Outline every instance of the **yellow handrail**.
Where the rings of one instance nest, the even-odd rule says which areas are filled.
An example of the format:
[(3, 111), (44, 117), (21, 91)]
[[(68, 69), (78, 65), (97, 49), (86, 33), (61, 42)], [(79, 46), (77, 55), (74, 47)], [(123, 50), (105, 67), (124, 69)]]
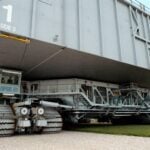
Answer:
[(4, 38), (9, 39), (16, 40), (20, 42), (22, 42), (28, 44), (30, 43), (30, 40), (29, 39), (20, 37), (9, 35), (4, 34), (0, 34), (0, 38)]

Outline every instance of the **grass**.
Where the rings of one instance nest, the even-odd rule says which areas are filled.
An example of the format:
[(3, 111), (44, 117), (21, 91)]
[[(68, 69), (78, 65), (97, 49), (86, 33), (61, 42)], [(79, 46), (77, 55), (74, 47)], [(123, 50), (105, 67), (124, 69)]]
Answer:
[(84, 126), (74, 128), (73, 130), (76, 131), (87, 132), (98, 133), (107, 134), (124, 135), (135, 136), (146, 137), (150, 137), (150, 125), (92, 125), (88, 126), (84, 125)]

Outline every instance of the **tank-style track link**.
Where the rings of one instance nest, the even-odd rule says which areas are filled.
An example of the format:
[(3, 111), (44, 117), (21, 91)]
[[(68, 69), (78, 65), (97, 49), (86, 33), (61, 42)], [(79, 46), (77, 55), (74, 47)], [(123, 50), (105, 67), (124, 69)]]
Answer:
[(47, 126), (43, 128), (43, 133), (51, 133), (60, 132), (62, 129), (63, 123), (62, 118), (58, 111), (54, 109), (46, 108), (45, 107), (45, 112), (44, 116), (47, 120)]
[(15, 121), (12, 109), (11, 108), (9, 105), (0, 105), (0, 137), (6, 136), (10, 136), (14, 134), (15, 130)]

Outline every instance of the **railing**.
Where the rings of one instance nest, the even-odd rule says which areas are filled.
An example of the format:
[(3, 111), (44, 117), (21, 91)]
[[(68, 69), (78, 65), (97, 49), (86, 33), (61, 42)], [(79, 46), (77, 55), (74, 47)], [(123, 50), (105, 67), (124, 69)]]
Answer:
[(124, 0), (132, 4), (142, 10), (150, 14), (150, 8), (146, 6), (137, 0)]

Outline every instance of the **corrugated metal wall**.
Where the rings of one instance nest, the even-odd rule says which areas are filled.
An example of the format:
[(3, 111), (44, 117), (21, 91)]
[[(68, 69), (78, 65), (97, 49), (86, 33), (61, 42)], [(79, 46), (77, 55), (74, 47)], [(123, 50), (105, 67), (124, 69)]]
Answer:
[(150, 15), (143, 6), (139, 5), (131, 5), (130, 0), (0, 0), (0, 30), (10, 32), (14, 34), (18, 34), (48, 42), (53, 43), (57, 45), (63, 45), (70, 48), (94, 54), (115, 60), (150, 69)]

